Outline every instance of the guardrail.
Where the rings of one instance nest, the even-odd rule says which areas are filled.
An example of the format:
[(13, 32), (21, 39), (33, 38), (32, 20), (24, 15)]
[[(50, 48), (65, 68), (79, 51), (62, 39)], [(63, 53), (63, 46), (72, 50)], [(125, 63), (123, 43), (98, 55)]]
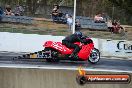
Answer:
[(78, 16), (76, 16), (76, 20), (77, 18), (80, 22), (81, 26), (81, 28), (84, 28), (95, 29), (100, 30), (108, 30), (107, 25), (106, 23), (95, 23), (93, 19), (88, 17)]
[(11, 16), (3, 15), (2, 18), (2, 20), (0, 21), (4, 22), (8, 22), (19, 23), (28, 24), (32, 24), (33, 20), (33, 18), (32, 17), (22, 16)]

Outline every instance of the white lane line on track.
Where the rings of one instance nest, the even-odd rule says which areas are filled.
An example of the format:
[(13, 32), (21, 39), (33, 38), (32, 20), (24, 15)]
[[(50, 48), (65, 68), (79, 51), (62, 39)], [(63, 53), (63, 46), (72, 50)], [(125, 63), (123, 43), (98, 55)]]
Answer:
[[(78, 70), (78, 67), (74, 66), (75, 67), (71, 66), (73, 67), (65, 66), (59, 66), (61, 67), (57, 66), (49, 66), (35, 65), (27, 65), (23, 64), (23, 65), (18, 64), (20, 65), (6, 64), (0, 64), (0, 67), (3, 68), (19, 68), (32, 69), (47, 69), (51, 70), (49, 69), (54, 70)], [(112, 69), (114, 70), (106, 69), (98, 69), (88, 68), (84, 68), (84, 70), (89, 71), (97, 71), (101, 72), (99, 71), (108, 72), (114, 72), (121, 73), (119, 72), (124, 73), (132, 73), (132, 71), (116, 70)]]
[(132, 61), (132, 57), (128, 58), (115, 57), (109, 57), (105, 56), (107, 57), (101, 57), (101, 59), (105, 59), (112, 60), (128, 60)]

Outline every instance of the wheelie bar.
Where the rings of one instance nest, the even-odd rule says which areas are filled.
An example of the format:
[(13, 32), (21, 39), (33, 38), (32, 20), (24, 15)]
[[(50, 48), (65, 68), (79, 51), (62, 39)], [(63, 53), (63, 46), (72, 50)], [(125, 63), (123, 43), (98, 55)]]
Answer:
[(49, 50), (50, 51), (46, 51), (42, 50), (42, 51), (35, 52), (33, 53), (27, 54), (20, 56), (18, 56), (18, 59), (42, 59), (51, 58), (51, 51)]

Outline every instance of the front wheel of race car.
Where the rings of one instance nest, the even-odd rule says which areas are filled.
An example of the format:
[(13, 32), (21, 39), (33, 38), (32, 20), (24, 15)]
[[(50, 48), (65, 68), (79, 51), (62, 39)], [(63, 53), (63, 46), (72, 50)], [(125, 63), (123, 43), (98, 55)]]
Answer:
[(100, 53), (98, 49), (94, 48), (92, 51), (88, 60), (90, 63), (95, 64), (98, 62), (99, 62), (100, 58)]

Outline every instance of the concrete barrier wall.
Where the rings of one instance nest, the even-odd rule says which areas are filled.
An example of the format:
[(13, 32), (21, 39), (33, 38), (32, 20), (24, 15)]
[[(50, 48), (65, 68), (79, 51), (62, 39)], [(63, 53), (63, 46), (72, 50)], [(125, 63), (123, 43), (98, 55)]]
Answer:
[[(45, 35), (29, 34), (14, 33), (0, 32), (0, 51), (18, 52), (34, 52), (39, 51), (44, 49), (43, 45), (45, 41), (50, 40), (55, 41), (59, 41), (60, 43), (65, 36), (59, 36)], [(101, 56), (116, 56), (120, 57), (131, 58), (132, 60), (132, 41), (128, 41), (124, 40), (125, 41), (119, 40), (110, 40), (104, 39), (92, 38), (93, 42), (94, 40), (95, 48), (96, 48), (100, 50), (101, 54)]]
[[(15, 52), (34, 52), (39, 51), (44, 49), (43, 45), (45, 41), (51, 40), (52, 41), (61, 42), (63, 38), (66, 38), (63, 36), (57, 36), (45, 35), (29, 34), (13, 33), (4, 32), (0, 32), (0, 51), (4, 51)], [(95, 47), (98, 48), (98, 43), (95, 43)], [(94, 38), (92, 39), (96, 42), (98, 42), (98, 40)]]
[(44, 49), (43, 46), (44, 42), (48, 40), (56, 41), (60, 41), (65, 37), (63, 36), (56, 36), (52, 37), (51, 35), (45, 35), (29, 34), (13, 33), (4, 32), (0, 32), (0, 51), (4, 51), (15, 52), (34, 52), (39, 51)]
[[(78, 71), (66, 70), (57, 70), (35, 69), (26, 69), (6, 68), (0, 68), (0, 88), (132, 88), (132, 82), (129, 84), (87, 84), (83, 86), (80, 86), (76, 81), (76, 76), (78, 73)], [(93, 74), (116, 74), (118, 73), (106, 72), (94, 72), (90, 71), (86, 73)], [(132, 74), (130, 74), (131, 76), (132, 78)], [(123, 74), (125, 73), (120, 73)]]

